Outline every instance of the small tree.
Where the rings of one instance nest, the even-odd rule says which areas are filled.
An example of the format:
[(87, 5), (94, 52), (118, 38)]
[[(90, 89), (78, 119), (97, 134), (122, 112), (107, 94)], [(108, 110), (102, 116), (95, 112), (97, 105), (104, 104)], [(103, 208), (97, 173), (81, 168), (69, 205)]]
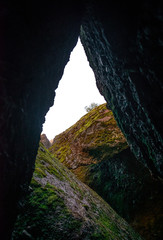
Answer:
[(91, 103), (90, 105), (85, 107), (86, 112), (89, 112), (96, 107), (99, 106), (99, 105), (95, 103)]

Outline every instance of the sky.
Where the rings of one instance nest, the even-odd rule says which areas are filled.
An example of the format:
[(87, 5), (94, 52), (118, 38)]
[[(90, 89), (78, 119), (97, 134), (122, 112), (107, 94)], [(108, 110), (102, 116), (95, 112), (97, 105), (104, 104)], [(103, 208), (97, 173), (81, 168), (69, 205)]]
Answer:
[(45, 133), (48, 139), (50, 140), (60, 133), (64, 131), (71, 126), (77, 122), (81, 117), (87, 113), (85, 107), (93, 103), (101, 104), (106, 102), (103, 97), (99, 92), (97, 88), (93, 71), (90, 67), (82, 45), (79, 38), (78, 41), (70, 56), (70, 59), (65, 68), (64, 73), (62, 77), (56, 90), (56, 95), (54, 101), (54, 105), (51, 107), (46, 115), (42, 133)]

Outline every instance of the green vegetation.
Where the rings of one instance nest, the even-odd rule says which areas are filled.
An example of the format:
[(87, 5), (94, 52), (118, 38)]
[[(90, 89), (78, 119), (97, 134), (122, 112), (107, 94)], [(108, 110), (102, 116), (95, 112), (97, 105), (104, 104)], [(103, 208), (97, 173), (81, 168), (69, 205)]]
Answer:
[[(88, 113), (81, 118), (78, 122), (68, 129), (62, 133), (55, 137), (55, 141), (53, 143), (50, 150), (59, 161), (64, 163), (68, 168), (76, 169), (77, 167), (90, 164), (95, 163), (93, 156), (88, 152), (97, 151), (99, 147), (99, 152), (106, 146), (110, 154), (110, 157), (126, 148), (128, 146), (126, 141), (122, 133), (118, 127), (116, 122), (111, 111), (106, 108), (106, 104), (103, 104), (97, 107), (96, 107)], [(89, 162), (82, 161), (83, 157)], [(74, 161), (76, 165), (74, 167)], [(79, 156), (82, 155), (81, 159)], [(78, 159), (75, 157), (78, 156)], [(98, 158), (95, 159), (98, 161)]]
[(24, 207), (21, 210), (21, 212), (18, 218), (15, 226), (15, 230), (13, 234), (13, 239), (22, 239), (28, 236), (27, 235), (31, 236), (31, 239), (58, 239), (58, 240), (67, 238), (67, 237), (71, 231), (76, 232), (79, 227), (80, 229), (81, 222), (75, 219), (66, 207), (62, 198), (60, 198), (55, 189), (52, 185), (47, 184), (43, 187), (35, 181), (33, 180), (31, 184), (32, 189), (30, 194), (27, 197), (24, 203)]
[[(133, 158), (129, 152), (124, 156), (123, 152), (129, 147), (113, 116), (112, 112), (106, 108), (106, 103), (96, 107), (87, 114), (82, 117), (78, 122), (64, 132), (58, 135), (50, 149), (50, 151), (74, 173), (82, 181), (99, 193), (107, 202), (111, 203), (120, 214), (128, 220), (128, 214), (123, 213), (129, 203), (126, 199), (126, 191), (120, 189), (120, 187), (115, 187), (115, 182), (119, 182), (119, 185), (123, 184), (122, 176), (121, 172), (122, 170), (123, 160), (126, 164), (126, 159)], [(113, 162), (114, 157), (119, 154), (117, 160), (117, 156)], [(126, 187), (128, 187), (128, 180), (126, 183)], [(121, 157), (122, 152), (122, 162), (120, 161)], [(116, 165), (117, 169), (114, 168)], [(129, 158), (127, 156), (129, 153)]]
[(46, 149), (40, 144), (36, 161), (36, 168), (31, 183), (28, 194), (22, 203), (13, 234), (13, 240), (27, 239), (40, 240), (51, 240), (49, 239), (58, 240), (66, 239), (69, 240), (93, 240), (95, 239), (100, 240), (109, 240), (107, 239), (117, 240), (126, 239), (137, 240), (141, 239), (122, 218), (120, 218), (108, 204), (103, 200), (91, 189), (81, 182)]
[[(78, 122), (64, 132), (56, 136), (50, 150), (59, 161), (63, 163), (83, 182), (85, 183), (95, 191), (116, 210), (118, 214), (124, 218), (134, 226), (145, 238), (150, 239), (150, 235), (155, 240), (161, 233), (161, 227), (160, 223), (162, 218), (161, 201), (162, 197), (159, 192), (162, 192), (162, 188), (157, 182), (153, 180), (149, 172), (134, 156), (131, 152), (124, 136), (118, 127), (111, 111), (106, 108), (106, 104), (101, 105), (96, 107), (83, 116)], [(98, 238), (99, 232), (95, 230), (94, 235), (94, 239)], [(153, 214), (154, 206), (157, 206), (154, 211), (158, 213)], [(153, 201), (153, 207), (151, 201)]]

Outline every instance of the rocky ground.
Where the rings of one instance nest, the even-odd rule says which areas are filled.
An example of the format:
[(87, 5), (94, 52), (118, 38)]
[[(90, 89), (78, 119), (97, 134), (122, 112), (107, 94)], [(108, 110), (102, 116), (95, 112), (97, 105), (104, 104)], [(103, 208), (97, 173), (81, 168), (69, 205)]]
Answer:
[(162, 204), (163, 200), (161, 183), (152, 177), (148, 169), (144, 167), (142, 163), (137, 160), (130, 150), (126, 140), (116, 123), (112, 111), (106, 108), (106, 104), (102, 104), (91, 111), (80, 119), (78, 122), (68, 129), (54, 138), (50, 151), (65, 165), (83, 182), (89, 186), (101, 196), (106, 201), (124, 218), (146, 239), (151, 240), (157, 240), (162, 238), (162, 218), (163, 208)]
[(12, 238), (14, 240), (26, 239), (49, 240), (51, 239), (56, 240), (66, 240), (64, 239), (73, 240), (112, 240), (140, 240), (141, 238), (138, 234), (134, 232), (127, 222), (123, 219), (98, 195), (86, 185), (76, 178), (74, 174), (71, 172), (61, 163), (40, 143), (40, 145), (37, 156), (35, 170), (31, 184), (29, 188), (29, 194), (22, 202)]

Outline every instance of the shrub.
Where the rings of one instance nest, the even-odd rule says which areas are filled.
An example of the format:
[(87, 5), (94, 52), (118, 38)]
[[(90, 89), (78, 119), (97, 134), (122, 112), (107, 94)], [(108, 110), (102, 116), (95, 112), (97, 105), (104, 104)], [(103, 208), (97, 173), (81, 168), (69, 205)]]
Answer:
[(88, 113), (89, 112), (96, 107), (100, 105), (99, 104), (93, 103), (89, 104), (91, 105), (85, 107), (85, 109)]

